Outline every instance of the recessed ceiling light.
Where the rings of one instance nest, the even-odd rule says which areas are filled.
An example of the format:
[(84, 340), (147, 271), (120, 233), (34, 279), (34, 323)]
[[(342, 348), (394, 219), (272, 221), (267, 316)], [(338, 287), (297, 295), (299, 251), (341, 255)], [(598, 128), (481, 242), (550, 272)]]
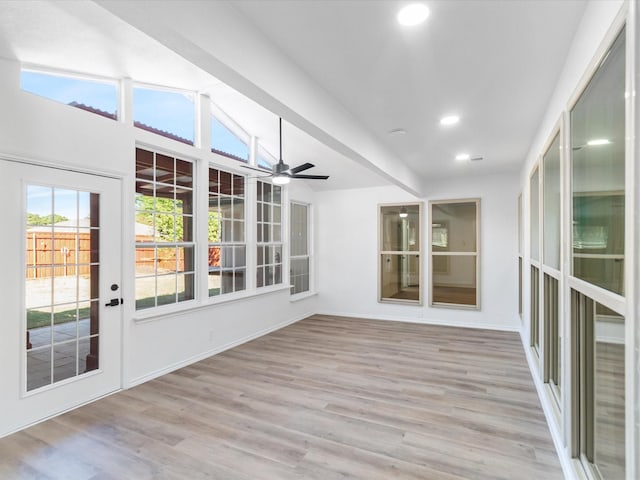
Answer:
[(470, 160), (470, 155), (466, 153), (463, 153), (456, 155), (455, 159), (458, 161), (465, 161)]
[(410, 4), (404, 7), (399, 11), (397, 15), (397, 19), (400, 24), (404, 26), (412, 26), (417, 25), (425, 21), (429, 17), (430, 12), (427, 6), (423, 4), (419, 3), (413, 3), (415, 4)]
[(396, 129), (391, 130), (387, 133), (390, 135), (399, 136), (404, 135), (408, 132), (404, 129), (402, 128), (398, 128)]
[(458, 123), (460, 119), (460, 117), (456, 115), (450, 115), (442, 118), (441, 117), (440, 124), (443, 125), (452, 125)]
[(610, 140), (606, 139), (594, 139), (587, 142), (587, 144), (588, 146), (592, 146), (607, 145), (611, 143)]

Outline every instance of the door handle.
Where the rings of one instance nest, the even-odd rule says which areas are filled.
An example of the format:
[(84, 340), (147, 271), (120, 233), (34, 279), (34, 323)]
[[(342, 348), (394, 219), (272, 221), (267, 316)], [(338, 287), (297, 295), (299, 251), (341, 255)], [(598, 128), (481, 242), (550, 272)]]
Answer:
[(124, 303), (122, 298), (118, 299), (119, 298), (113, 298), (115, 299), (111, 299), (108, 303), (105, 304), (106, 307), (111, 307), (120, 305)]

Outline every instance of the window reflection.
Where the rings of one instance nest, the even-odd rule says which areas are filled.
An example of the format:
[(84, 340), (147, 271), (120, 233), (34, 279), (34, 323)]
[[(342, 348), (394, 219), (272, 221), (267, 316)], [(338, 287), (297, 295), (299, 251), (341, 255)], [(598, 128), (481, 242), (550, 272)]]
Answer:
[(617, 38), (609, 52), (571, 112), (571, 132), (573, 204), (573, 275), (588, 282), (619, 294), (624, 294), (625, 174), (625, 48), (623, 31)]
[(420, 242), (420, 219), (421, 209), (419, 204), (411, 204), (409, 205), (392, 205), (380, 207), (380, 291), (380, 300), (387, 301), (421, 302), (420, 276), (421, 276), (419, 251), (421, 247)]
[(432, 290), (431, 303), (446, 306), (469, 306), (474, 307), (478, 305), (478, 246), (477, 242), (478, 201), (452, 201), (431, 203), (431, 266)]

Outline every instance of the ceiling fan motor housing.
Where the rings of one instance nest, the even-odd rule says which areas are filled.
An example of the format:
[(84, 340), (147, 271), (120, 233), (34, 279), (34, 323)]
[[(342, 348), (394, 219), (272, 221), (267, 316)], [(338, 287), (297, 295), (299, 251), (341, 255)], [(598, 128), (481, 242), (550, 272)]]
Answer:
[(289, 165), (286, 164), (281, 160), (273, 166), (273, 170), (274, 174), (279, 174), (287, 172), (289, 169)]

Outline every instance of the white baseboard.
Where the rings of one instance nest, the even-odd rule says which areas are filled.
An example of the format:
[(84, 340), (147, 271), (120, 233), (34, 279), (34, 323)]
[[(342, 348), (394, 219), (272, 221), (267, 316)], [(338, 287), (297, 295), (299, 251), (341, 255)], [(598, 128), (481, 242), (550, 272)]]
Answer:
[(559, 429), (555, 419), (554, 407), (550, 402), (545, 390), (545, 386), (539, 374), (539, 369), (530, 347), (527, 343), (524, 333), (524, 326), (520, 331), (520, 336), (526, 358), (530, 371), (543, 411), (550, 434), (553, 442), (566, 480), (581, 480), (573, 466), (573, 462), (563, 444), (562, 433)]
[(276, 324), (247, 336), (193, 356), (137, 378), (131, 380), (125, 388), (130, 388), (136, 386), (197, 362), (227, 350), (243, 344), (272, 332), (280, 329), (297, 322), (314, 314), (310, 312)]
[(509, 325), (496, 324), (462, 321), (464, 322), (452, 322), (447, 320), (428, 318), (405, 316), (373, 314), (353, 313), (351, 312), (322, 311), (316, 313), (319, 315), (325, 315), (378, 320), (403, 322), (457, 327), (464, 328), (471, 328), (515, 332), (519, 332), (520, 328), (519, 324)]

